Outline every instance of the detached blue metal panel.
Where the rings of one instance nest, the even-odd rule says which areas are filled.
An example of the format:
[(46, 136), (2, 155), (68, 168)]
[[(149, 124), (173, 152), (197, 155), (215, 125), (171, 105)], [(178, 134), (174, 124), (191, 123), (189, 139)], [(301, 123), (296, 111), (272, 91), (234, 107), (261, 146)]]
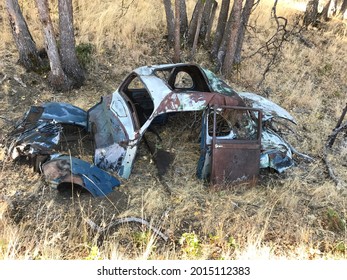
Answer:
[(45, 120), (54, 120), (59, 123), (72, 124), (79, 125), (85, 127), (87, 126), (87, 112), (77, 107), (67, 103), (50, 102), (42, 105), (44, 109), (40, 119)]
[(114, 188), (119, 186), (121, 184), (117, 179), (101, 169), (85, 161), (68, 156), (58, 156), (42, 165), (42, 171), (48, 181), (59, 189), (59, 185), (63, 183), (69, 183), (79, 185), (87, 190), (95, 197), (104, 196), (112, 192)]

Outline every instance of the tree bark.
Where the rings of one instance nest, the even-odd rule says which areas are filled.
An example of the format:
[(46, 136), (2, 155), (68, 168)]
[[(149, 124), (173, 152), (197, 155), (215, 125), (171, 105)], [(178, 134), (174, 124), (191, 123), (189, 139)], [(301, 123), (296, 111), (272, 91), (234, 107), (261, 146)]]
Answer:
[(57, 90), (65, 91), (70, 89), (72, 84), (71, 82), (65, 74), (62, 67), (59, 53), (52, 24), (49, 12), (48, 4), (47, 0), (36, 0), (39, 16), (43, 29), (44, 36), (45, 40), (45, 46), (47, 54), (49, 59), (50, 65), (51, 70), (49, 76), (49, 81), (52, 87)]
[(220, 11), (218, 21), (214, 38), (211, 51), (211, 56), (212, 60), (216, 61), (217, 59), (218, 50), (219, 50), (222, 39), (225, 32), (225, 28), (227, 23), (229, 10), (230, 2), (230, 0), (223, 0), (222, 2)]
[(179, 0), (175, 0), (175, 33), (174, 56), (174, 60), (173, 58), (174, 63), (178, 63), (180, 60), (180, 20), (180, 14), (181, 16), (180, 7), (181, 1)]
[(163, 0), (166, 16), (167, 27), (168, 33), (168, 41), (171, 43), (175, 42), (174, 41), (174, 15), (173, 11), (171, 7), (171, 0)]
[(242, 4), (242, 0), (234, 0), (233, 9), (233, 13), (229, 16), (233, 17), (231, 19), (231, 29), (230, 36), (228, 40), (227, 48), (225, 58), (223, 62), (222, 69), (222, 73), (225, 75), (230, 75), (232, 71), (233, 63), (237, 45), (237, 41), (240, 27), (241, 27)]
[(237, 41), (237, 45), (234, 60), (234, 64), (239, 64), (241, 61), (241, 54), (243, 42), (247, 24), (248, 24), (249, 18), (251, 14), (254, 3), (254, 0), (246, 0), (245, 4), (242, 11), (241, 21), (241, 25), (240, 27)]
[[(202, 20), (203, 12), (203, 4), (201, 4), (199, 7), (197, 15), (197, 22), (194, 39), (193, 42), (191, 54), (191, 59), (193, 59), (195, 55), (198, 42), (200, 31), (201, 24)], [(200, 2), (202, 3), (202, 1)]]
[(205, 1), (202, 18), (200, 31), (200, 35), (199, 36), (201, 40), (201, 42), (205, 40), (207, 32), (209, 22), (211, 14), (212, 6), (213, 2), (212, 1), (214, 0), (205, 0)]
[(211, 35), (211, 33), (215, 16), (218, 5), (217, 1), (213, 0), (211, 13), (210, 16), (208, 24), (207, 29), (205, 40), (206, 45), (210, 45)]
[(228, 20), (226, 24), (222, 39), (220, 43), (219, 48), (217, 54), (217, 60), (216, 58), (217, 65), (217, 69), (221, 69), (222, 65), (223, 65), (226, 53), (229, 40), (231, 34), (232, 26), (233, 21), (235, 12), (235, 0), (234, 3), (230, 12)]
[(347, 9), (347, 0), (343, 0), (342, 4), (340, 8), (339, 15), (339, 17), (343, 18), (344, 15)]
[(39, 71), (43, 66), (43, 62), (39, 55), (37, 50), (36, 45), (28, 29), (28, 27), (24, 18), (17, 0), (6, 0), (6, 7), (8, 14), (11, 29), (14, 40), (19, 53), (19, 63), (24, 66), (28, 70)]
[(188, 32), (188, 36), (187, 40), (189, 45), (191, 45), (193, 44), (197, 28), (198, 23), (199, 15), (202, 14), (203, 6), (204, 5), (202, 0), (197, 0), (197, 2), (194, 9), (191, 20), (190, 21)]
[(318, 8), (319, 0), (309, 0), (308, 4), (307, 4), (305, 13), (303, 21), (303, 23), (306, 27), (310, 25), (314, 25), (317, 21), (318, 13)]
[(76, 55), (75, 44), (74, 27), (73, 20), (73, 11), (72, 0), (58, 0), (59, 18), (60, 44), (61, 45), (60, 52), (61, 61), (64, 72), (69, 78), (73, 80), (73, 87), (81, 87), (85, 79), (85, 75), (83, 70), (78, 60)]
[(180, 28), (181, 36), (185, 36), (187, 34), (188, 30), (188, 22), (187, 13), (186, 4), (186, 0), (180, 0)]
[(331, 0), (328, 0), (328, 1), (323, 8), (322, 12), (320, 13), (320, 17), (323, 18), (324, 21), (328, 21), (329, 17), (328, 16), (329, 9), (331, 2)]

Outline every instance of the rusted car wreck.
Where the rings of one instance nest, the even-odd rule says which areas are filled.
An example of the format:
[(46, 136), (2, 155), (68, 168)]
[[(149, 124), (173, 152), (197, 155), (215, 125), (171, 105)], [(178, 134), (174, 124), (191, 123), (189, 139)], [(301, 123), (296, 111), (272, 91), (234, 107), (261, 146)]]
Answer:
[[(127, 76), (116, 91), (110, 95), (101, 98), (100, 102), (87, 111), (66, 103), (47, 103), (40, 106), (32, 106), (22, 119), (17, 123), (10, 136), (12, 141), (8, 151), (13, 160), (23, 156), (37, 159), (40, 169), (49, 182), (58, 186), (73, 183), (86, 189), (95, 196), (106, 195), (120, 184), (119, 180), (112, 176), (107, 172), (116, 172), (122, 179), (130, 176), (139, 144), (146, 130), (154, 123), (164, 123), (171, 113), (194, 111), (202, 111), (201, 142), (201, 154), (197, 169), (197, 176), (202, 179), (211, 179), (213, 183), (230, 182), (237, 180), (250, 179), (258, 175), (259, 168), (271, 168), (281, 173), (294, 164), (291, 146), (268, 125), (275, 119), (281, 119), (294, 123), (294, 119), (285, 109), (262, 97), (252, 93), (238, 93), (210, 71), (195, 64), (182, 64), (149, 65), (138, 68)], [(91, 136), (95, 146), (94, 160), (93, 164), (69, 156), (56, 154), (56, 147), (61, 139), (65, 128), (73, 126), (83, 129)]]

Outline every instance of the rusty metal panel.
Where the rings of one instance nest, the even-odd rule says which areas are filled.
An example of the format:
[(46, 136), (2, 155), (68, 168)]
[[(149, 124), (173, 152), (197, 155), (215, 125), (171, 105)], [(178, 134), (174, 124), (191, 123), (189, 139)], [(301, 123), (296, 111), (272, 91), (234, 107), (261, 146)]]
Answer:
[[(217, 116), (218, 112), (216, 107), (214, 110), (213, 136), (212, 143), (212, 159), (211, 182), (218, 185), (242, 181), (252, 181), (257, 179), (259, 173), (260, 163), (261, 137), (261, 111), (259, 110), (246, 107), (239, 107), (226, 106), (222, 107), (219, 107), (218, 110), (223, 110), (223, 115), (226, 112), (231, 112), (230, 116), (239, 116), (239, 121), (229, 120), (231, 124), (230, 130), (233, 137), (226, 137), (224, 131), (222, 136), (218, 136), (217, 125)], [(235, 132), (236, 128), (242, 129), (242, 136), (238, 136), (238, 132)], [(248, 121), (248, 128), (241, 120), (242, 118)]]

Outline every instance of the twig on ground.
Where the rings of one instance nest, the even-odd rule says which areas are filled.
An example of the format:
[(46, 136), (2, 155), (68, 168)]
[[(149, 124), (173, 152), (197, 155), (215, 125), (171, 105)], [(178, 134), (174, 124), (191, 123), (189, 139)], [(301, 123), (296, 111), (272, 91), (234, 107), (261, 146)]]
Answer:
[(341, 126), (343, 120), (347, 112), (347, 103), (340, 117), (334, 130), (333, 129), (333, 134), (330, 135), (328, 139), (328, 148), (331, 148), (335, 141), (337, 135), (340, 131), (344, 129), (344, 126)]
[[(328, 151), (332, 146), (337, 136), (337, 134), (346, 129), (347, 129), (347, 122), (334, 129), (331, 135), (329, 135), (328, 140), (325, 146), (324, 145), (323, 156), (323, 160), (325, 163), (327, 167), (330, 178), (335, 182), (336, 186), (338, 189), (342, 188), (345, 184), (336, 176), (332, 167), (328, 159)], [(347, 111), (347, 104), (346, 107), (342, 116), (344, 116), (345, 112), (346, 109)], [(338, 123), (338, 124), (342, 122), (342, 118), (341, 117)]]
[(14, 78), (14, 80), (18, 82), (21, 86), (26, 88), (28, 86), (21, 80), (22, 79), (16, 76), (12, 77)]
[(323, 160), (327, 167), (328, 172), (329, 176), (334, 182), (337, 188), (340, 189), (344, 186), (344, 183), (336, 176), (334, 171), (327, 157), (327, 152), (325, 147), (324, 155), (323, 156)]
[(7, 76), (8, 75), (4, 75), (4, 76), (0, 81), (0, 85), (6, 80)]

